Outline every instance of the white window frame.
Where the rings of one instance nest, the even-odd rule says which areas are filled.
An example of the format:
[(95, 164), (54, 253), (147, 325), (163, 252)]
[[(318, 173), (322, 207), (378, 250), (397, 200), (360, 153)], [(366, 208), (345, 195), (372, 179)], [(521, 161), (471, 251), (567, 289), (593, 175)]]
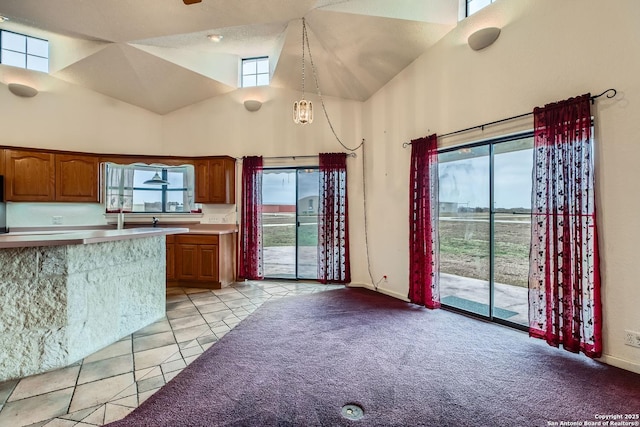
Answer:
[[(269, 56), (262, 56), (264, 57), (243, 58), (241, 62), (240, 85), (241, 87), (245, 87), (268, 86), (270, 83), (270, 71)], [(259, 71), (259, 66), (266, 64), (266, 72), (264, 69)], [(266, 82), (263, 80), (266, 76)]]
[(479, 8), (470, 13), (469, 11), (469, 7), (470, 3), (479, 2), (481, 1), (479, 0), (465, 0), (465, 16), (468, 17), (474, 14), (493, 3), (496, 0), (483, 0), (484, 2), (488, 1), (488, 3), (482, 6), (479, 6)]
[[(38, 38), (16, 32), (5, 30), (0, 30), (0, 64), (18, 67), (34, 71), (48, 73), (49, 71), (49, 44), (48, 40)], [(4, 39), (13, 35), (25, 38), (24, 48), (19, 50), (13, 49), (9, 49), (4, 46)], [(19, 65), (14, 62), (5, 60), (8, 55), (18, 56), (24, 59), (24, 65)], [(36, 54), (38, 49), (35, 47), (29, 47), (33, 44), (46, 49), (46, 57), (42, 54)], [(32, 61), (37, 61), (41, 66), (34, 66)]]

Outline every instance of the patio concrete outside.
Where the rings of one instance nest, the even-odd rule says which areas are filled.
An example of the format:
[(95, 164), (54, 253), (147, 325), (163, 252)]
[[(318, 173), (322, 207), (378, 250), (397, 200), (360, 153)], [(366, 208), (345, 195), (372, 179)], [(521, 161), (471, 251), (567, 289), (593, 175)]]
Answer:
[[(488, 305), (489, 301), (489, 282), (485, 280), (481, 280), (454, 275), (444, 273), (440, 273), (440, 293), (441, 299), (447, 296), (454, 296), (475, 302)], [(528, 289), (522, 287), (499, 283), (495, 283), (494, 288), (494, 307), (512, 311), (518, 313), (504, 320), (524, 325), (528, 325)]]
[[(453, 296), (485, 305), (489, 303), (489, 282), (485, 280), (479, 280), (440, 272), (440, 290), (441, 298), (448, 296)], [(512, 322), (528, 326), (528, 288), (499, 283), (495, 283), (494, 290), (494, 307), (512, 311), (518, 313), (505, 319)], [(285, 278), (296, 279), (296, 246), (263, 247), (264, 273), (265, 277), (272, 278)], [(317, 279), (317, 247), (313, 246), (299, 247), (298, 279)]]
[[(296, 279), (296, 246), (277, 246), (275, 247), (263, 247), (264, 274), (266, 278), (285, 278)], [(305, 279), (317, 279), (318, 275), (317, 270), (317, 246), (306, 246), (298, 248), (298, 255), (299, 259), (298, 266), (298, 278)]]

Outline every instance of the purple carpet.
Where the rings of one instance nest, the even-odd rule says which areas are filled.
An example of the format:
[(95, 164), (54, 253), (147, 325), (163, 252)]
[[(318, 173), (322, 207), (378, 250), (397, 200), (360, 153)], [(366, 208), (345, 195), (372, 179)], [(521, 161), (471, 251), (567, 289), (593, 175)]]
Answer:
[[(598, 422), (606, 415), (637, 414), (640, 410), (640, 375), (612, 367), (554, 348), (521, 332), (442, 310), (430, 311), (365, 289), (341, 289), (268, 302), (221, 339), (165, 386), (124, 419), (108, 425), (112, 427), (245, 426), (517, 426), (586, 425), (585, 421)], [(355, 421), (343, 417), (341, 409), (347, 403), (363, 407), (364, 417)], [(579, 422), (583, 424), (554, 424), (550, 421)]]

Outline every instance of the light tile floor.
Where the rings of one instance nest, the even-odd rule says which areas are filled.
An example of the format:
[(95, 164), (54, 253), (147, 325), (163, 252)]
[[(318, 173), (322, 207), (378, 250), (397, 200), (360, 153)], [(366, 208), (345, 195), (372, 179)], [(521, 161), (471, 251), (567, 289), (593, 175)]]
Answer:
[(246, 281), (218, 290), (191, 288), (167, 288), (167, 316), (70, 366), (38, 375), (0, 383), (0, 427), (14, 427), (27, 426), (36, 427), (99, 426), (122, 418), (143, 402), (244, 319), (248, 317), (267, 300), (340, 288), (343, 285), (326, 285), (298, 282)]

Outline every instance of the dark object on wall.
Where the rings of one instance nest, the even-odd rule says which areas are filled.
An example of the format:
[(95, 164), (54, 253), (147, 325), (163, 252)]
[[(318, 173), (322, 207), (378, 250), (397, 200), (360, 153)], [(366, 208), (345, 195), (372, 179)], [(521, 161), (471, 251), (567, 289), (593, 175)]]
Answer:
[(0, 175), (0, 233), (8, 233), (8, 229), (6, 225), (6, 205), (4, 197), (4, 177)]

